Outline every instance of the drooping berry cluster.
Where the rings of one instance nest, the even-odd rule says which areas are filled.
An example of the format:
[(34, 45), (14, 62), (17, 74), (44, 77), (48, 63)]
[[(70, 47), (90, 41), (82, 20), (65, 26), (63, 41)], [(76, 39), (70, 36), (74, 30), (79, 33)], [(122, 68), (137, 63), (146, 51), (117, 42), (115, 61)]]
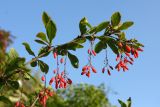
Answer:
[(102, 69), (102, 73), (105, 73), (106, 70), (109, 76), (111, 75), (111, 70), (113, 70), (113, 68), (110, 64), (109, 66), (108, 60), (108, 56), (107, 52), (108, 53), (106, 48), (106, 56), (104, 61), (104, 65), (105, 65)]
[[(54, 76), (50, 79), (49, 84), (49, 85), (53, 85), (51, 84), (55, 83), (55, 87), (56, 89), (61, 88), (65, 88), (68, 86), (66, 85), (71, 85), (72, 83), (72, 81), (69, 77), (68, 79), (66, 68), (66, 60), (67, 56), (64, 60), (63, 56), (60, 60), (58, 59), (59, 57), (57, 53), (58, 52), (53, 52), (53, 56), (55, 60), (56, 58), (57, 64), (57, 68), (53, 70), (53, 72)], [(61, 72), (60, 73), (59, 63), (60, 61), (60, 64), (64, 64), (64, 70)], [(42, 77), (42, 81), (45, 81), (45, 77), (43, 75)]]
[(133, 57), (136, 58), (138, 58), (139, 54), (138, 50), (139, 51), (143, 52), (144, 51), (140, 48), (135, 48), (131, 46), (133, 45), (123, 44), (120, 42), (119, 41), (118, 45), (121, 50), (124, 46), (124, 53), (121, 53), (117, 55), (116, 61), (118, 61), (118, 63), (115, 68), (116, 68), (119, 72), (121, 68), (122, 68), (124, 72), (128, 70), (129, 70), (127, 64), (129, 64), (133, 65), (134, 60)]
[(88, 60), (88, 64), (83, 67), (82, 70), (81, 75), (87, 75), (85, 76), (90, 77), (90, 71), (92, 70), (93, 73), (97, 73), (97, 72), (93, 65), (92, 64), (92, 57), (96, 56), (96, 53), (93, 48), (94, 43), (94, 39), (93, 41), (90, 41), (90, 48), (88, 50), (88, 58), (89, 56)]
[(40, 104), (44, 107), (46, 107), (46, 103), (48, 98), (53, 96), (54, 94), (54, 92), (46, 88), (44, 90), (40, 91), (38, 95), (39, 101)]

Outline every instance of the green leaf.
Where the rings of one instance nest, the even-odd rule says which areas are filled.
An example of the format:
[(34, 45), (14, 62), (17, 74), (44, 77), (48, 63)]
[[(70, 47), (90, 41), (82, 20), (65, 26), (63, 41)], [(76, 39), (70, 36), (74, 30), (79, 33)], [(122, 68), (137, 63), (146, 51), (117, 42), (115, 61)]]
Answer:
[(111, 38), (109, 38), (107, 43), (108, 45), (112, 50), (115, 54), (118, 54), (118, 48), (116, 47), (116, 43), (117, 44), (115, 40)]
[(123, 102), (120, 100), (117, 101), (121, 104), (121, 107), (127, 107), (127, 105)]
[(53, 42), (51, 41), (55, 38), (57, 29), (56, 26), (56, 24), (51, 20), (50, 20), (47, 25), (46, 28), (48, 38), (50, 42), (51, 43)]
[(36, 67), (37, 65), (37, 61), (34, 61), (29, 64), (33, 67)]
[(99, 32), (103, 30), (108, 27), (108, 26), (110, 22), (108, 21), (107, 21), (100, 23), (96, 28), (96, 32)]
[(18, 81), (8, 81), (8, 84), (13, 88), (17, 90), (19, 87), (19, 85)]
[(125, 22), (117, 29), (120, 30), (125, 30), (132, 26), (134, 23), (135, 22), (127, 21), (129, 22)]
[(12, 61), (13, 60), (17, 58), (18, 58), (19, 55), (18, 54), (14, 48), (11, 48), (8, 53), (9, 59), (10, 57)]
[(109, 44), (108, 45), (115, 54), (118, 54), (118, 49), (116, 45), (118, 43), (112, 38), (102, 36), (97, 39), (99, 39), (105, 43)]
[(18, 67), (23, 67), (25, 64), (25, 60), (27, 59), (18, 57), (17, 59)]
[(121, 34), (120, 32), (119, 39), (122, 40), (126, 40), (125, 33), (123, 31)]
[(29, 73), (24, 73), (24, 79), (26, 80), (30, 80), (30, 75), (27, 74)]
[(107, 44), (101, 41), (99, 41), (95, 46), (95, 52), (98, 53), (104, 49), (108, 48), (107, 47)]
[(48, 51), (48, 47), (44, 47), (40, 48), (40, 49), (38, 53), (38, 57), (39, 56), (42, 54), (44, 54), (44, 55), (40, 57), (45, 57), (49, 55), (51, 53)]
[(72, 65), (74, 68), (78, 68), (79, 66), (79, 61), (77, 57), (69, 52), (68, 51), (68, 56)]
[(38, 64), (40, 67), (41, 71), (47, 74), (49, 70), (49, 66), (47, 64), (40, 60), (38, 60)]
[(42, 16), (42, 20), (44, 24), (45, 28), (46, 27), (48, 22), (49, 22), (50, 18), (46, 12), (43, 12)]
[(76, 39), (73, 41), (81, 44), (85, 42), (86, 42), (86, 38), (79, 38), (77, 39)]
[(121, 16), (119, 12), (115, 12), (111, 17), (111, 23), (113, 26), (117, 26), (120, 22), (121, 20)]
[(131, 96), (127, 101), (127, 103), (128, 107), (131, 107)]
[(46, 43), (41, 40), (36, 40), (34, 41), (40, 44), (47, 45)]
[(96, 27), (92, 27), (88, 32), (91, 34), (94, 32), (96, 32)]
[(40, 32), (35, 36), (38, 38), (46, 42), (47, 44), (48, 42), (48, 41), (46, 37), (46, 34), (42, 32)]
[(78, 43), (74, 42), (70, 42), (72, 43), (67, 44), (67, 49), (70, 50), (76, 50), (78, 48), (83, 48), (83, 46)]
[(87, 26), (86, 25), (88, 22), (86, 18), (85, 17), (81, 19), (79, 23), (79, 27), (80, 29), (81, 35), (85, 34), (87, 30)]
[(34, 52), (32, 51), (28, 43), (24, 42), (23, 44), (25, 47), (25, 48), (29, 54), (35, 56)]
[(5, 103), (8, 104), (12, 104), (12, 103), (8, 98), (4, 96), (0, 96), (0, 101)]

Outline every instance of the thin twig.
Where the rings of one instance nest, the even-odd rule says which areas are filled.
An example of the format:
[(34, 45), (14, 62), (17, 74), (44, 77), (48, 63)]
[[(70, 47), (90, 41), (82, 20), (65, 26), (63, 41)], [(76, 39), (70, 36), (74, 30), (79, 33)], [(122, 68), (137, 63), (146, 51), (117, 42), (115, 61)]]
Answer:
[(35, 104), (39, 98), (39, 96), (37, 96), (37, 97), (32, 104), (31, 107), (34, 107)]

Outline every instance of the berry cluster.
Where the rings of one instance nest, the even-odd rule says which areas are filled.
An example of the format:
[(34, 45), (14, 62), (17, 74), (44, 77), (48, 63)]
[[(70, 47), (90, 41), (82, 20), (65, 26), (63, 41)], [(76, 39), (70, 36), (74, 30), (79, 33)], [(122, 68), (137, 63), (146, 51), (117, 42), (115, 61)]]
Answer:
[[(71, 85), (72, 84), (72, 80), (71, 79), (67, 77), (66, 68), (66, 57), (64, 60), (63, 56), (59, 61), (57, 52), (53, 52), (53, 55), (54, 59), (57, 59), (57, 68), (53, 70), (53, 74), (55, 74), (51, 79), (50, 78), (49, 85), (53, 85), (51, 84), (55, 83), (55, 87), (56, 89), (61, 88), (65, 88), (68, 86), (66, 85)], [(61, 73), (59, 70), (59, 62), (62, 64), (64, 64), (64, 69)], [(45, 81), (45, 76), (42, 76), (42, 81)]]
[(110, 64), (109, 66), (108, 60), (108, 56), (107, 52), (108, 54), (107, 50), (106, 48), (106, 56), (104, 62), (105, 65), (102, 69), (102, 73), (105, 73), (106, 70), (109, 76), (111, 75), (111, 72), (109, 71), (113, 70), (113, 68)]
[(88, 60), (88, 64), (83, 67), (82, 70), (81, 75), (85, 75), (84, 74), (88, 77), (90, 77), (90, 71), (92, 70), (93, 73), (97, 73), (96, 69), (93, 67), (92, 62), (92, 57), (97, 55), (96, 54), (96, 53), (93, 48), (94, 42), (95, 41), (90, 41), (91, 46), (88, 50), (88, 56), (89, 56)]
[(132, 65), (134, 61), (133, 56), (132, 58), (131, 55), (135, 56), (134, 57), (134, 58), (138, 58), (139, 54), (138, 51), (144, 52), (143, 51), (141, 48), (136, 48), (132, 47), (132, 44), (131, 46), (126, 44), (123, 45), (120, 41), (118, 44), (118, 45), (121, 50), (124, 46), (124, 54), (118, 54), (116, 60), (117, 62), (118, 60), (118, 63), (115, 68), (116, 68), (119, 72), (121, 68), (122, 68), (124, 72), (128, 70), (127, 64), (131, 64)]
[(15, 103), (14, 107), (25, 107), (25, 105), (21, 102), (19, 101)]
[(50, 91), (49, 89), (45, 88), (44, 90), (40, 91), (38, 95), (39, 101), (40, 104), (44, 107), (46, 107), (46, 102), (48, 98), (53, 96), (54, 92)]

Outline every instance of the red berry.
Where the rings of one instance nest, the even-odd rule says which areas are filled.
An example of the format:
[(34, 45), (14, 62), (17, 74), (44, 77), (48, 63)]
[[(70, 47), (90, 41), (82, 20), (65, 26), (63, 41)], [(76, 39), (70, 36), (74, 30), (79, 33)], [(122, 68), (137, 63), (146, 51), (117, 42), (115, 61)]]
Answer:
[(88, 67), (86, 66), (85, 65), (82, 69), (82, 71), (86, 71)]
[(132, 66), (133, 64), (133, 62), (129, 61), (128, 61)]
[(121, 49), (123, 46), (121, 42), (119, 42), (118, 45)]
[(89, 79), (90, 76), (90, 71), (88, 71), (86, 75)]
[(70, 84), (72, 84), (72, 80), (68, 78), (68, 79), (67, 83)]
[(128, 53), (132, 52), (131, 51), (130, 45), (129, 47), (127, 44), (125, 48)]
[(53, 92), (49, 92), (48, 94), (50, 97), (53, 96)]
[(64, 83), (67, 81), (63, 78), (61, 78), (61, 81)]
[(117, 54), (116, 60), (117, 62), (120, 58), (120, 54)]
[(55, 52), (53, 53), (54, 59), (57, 58), (57, 53)]
[(143, 49), (139, 48), (136, 50), (143, 52)]
[(19, 107), (20, 103), (19, 101), (15, 103), (15, 107)]
[(106, 72), (105, 71), (105, 67), (102, 69), (102, 73)]
[(60, 82), (59, 88), (64, 88), (64, 86), (63, 82)]
[(53, 70), (54, 75), (57, 71), (56, 68), (55, 70)]
[(133, 58), (129, 57), (131, 61), (134, 61)]
[(57, 90), (58, 86), (58, 81), (56, 81), (55, 89), (56, 88)]
[(24, 104), (21, 104), (21, 107), (25, 107)]
[(109, 68), (107, 71), (109, 76), (111, 75)]
[(112, 71), (113, 69), (113, 67), (111, 66), (109, 66)]
[(61, 74), (62, 77), (65, 73), (65, 71), (62, 71)]
[(57, 75), (58, 79), (61, 79), (63, 77), (59, 74)]
[(49, 82), (49, 85), (52, 85), (53, 81), (54, 83), (55, 78), (53, 76)]
[(93, 50), (92, 49), (92, 53), (95, 57), (96, 56), (96, 52)]
[(61, 58), (60, 61), (61, 65), (64, 61), (64, 58)]
[(96, 69), (92, 66), (91, 67), (92, 71), (95, 73), (97, 73)]
[(119, 71), (120, 71), (121, 67), (120, 63), (118, 63), (115, 68)]
[(139, 55), (139, 54), (137, 50), (135, 52), (137, 55), (137, 59)]
[(91, 52), (89, 48), (88, 50), (88, 54), (91, 54)]
[(41, 79), (43, 81), (45, 81), (45, 76), (42, 76)]
[(134, 57), (137, 58), (138, 58), (139, 55), (137, 50), (135, 50)]
[(86, 71), (82, 71), (81, 74), (82, 75), (86, 74), (87, 72)]
[(125, 51), (126, 56), (130, 57), (130, 54), (126, 52)]
[(64, 86), (65, 89), (67, 87), (67, 83), (65, 81)]

